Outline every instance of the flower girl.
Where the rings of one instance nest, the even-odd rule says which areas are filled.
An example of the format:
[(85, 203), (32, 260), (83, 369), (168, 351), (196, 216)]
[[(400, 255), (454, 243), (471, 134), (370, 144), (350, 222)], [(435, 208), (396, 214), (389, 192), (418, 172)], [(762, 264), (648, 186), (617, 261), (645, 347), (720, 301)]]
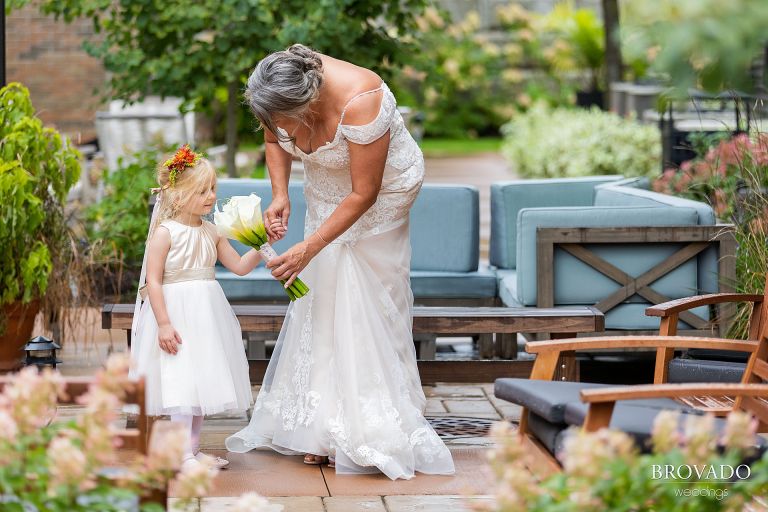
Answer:
[(262, 257), (255, 249), (240, 256), (227, 239), (218, 235), (215, 226), (201, 218), (211, 211), (216, 199), (216, 173), (211, 163), (184, 145), (158, 169), (159, 194), (150, 226), (141, 283), (146, 273), (146, 285), (140, 288), (133, 328), (132, 356), (136, 365), (132, 373), (145, 376), (147, 389), (146, 407), (149, 415), (170, 415), (172, 421), (183, 423), (190, 431), (190, 443), (184, 457), (183, 465), (200, 464), (221, 468), (228, 464), (227, 460), (198, 452), (203, 416), (227, 411), (247, 410), (252, 399), (247, 360), (244, 350), (240, 325), (215, 277), (214, 266), (217, 259), (234, 274), (245, 275), (254, 269)]

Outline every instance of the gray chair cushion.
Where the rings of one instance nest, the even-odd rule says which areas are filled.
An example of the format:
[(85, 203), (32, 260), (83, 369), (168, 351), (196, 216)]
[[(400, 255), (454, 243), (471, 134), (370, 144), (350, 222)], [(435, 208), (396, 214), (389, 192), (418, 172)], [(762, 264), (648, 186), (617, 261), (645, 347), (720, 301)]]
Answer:
[[(661, 410), (675, 410), (685, 413), (701, 414), (699, 412), (673, 399), (661, 398), (659, 399), (629, 400), (616, 402), (614, 413), (612, 418), (611, 427), (617, 422), (621, 429), (629, 433), (636, 431), (645, 432), (646, 424), (645, 422), (649, 417), (651, 421), (646, 426), (650, 429), (652, 421)], [(564, 412), (564, 423), (577, 426), (583, 425), (589, 405), (580, 401), (573, 401), (565, 405)]]
[(737, 383), (741, 381), (746, 364), (738, 362), (699, 359), (675, 358), (668, 364), (668, 382), (673, 383), (721, 382), (722, 383)]
[(560, 451), (557, 444), (560, 436), (562, 432), (568, 429), (568, 425), (561, 423), (552, 423), (530, 411), (528, 413), (528, 429), (531, 434), (547, 448), (551, 453), (556, 454)]
[(551, 381), (510, 378), (502, 378), (495, 381), (494, 393), (496, 397), (522, 406), (552, 423), (563, 423), (565, 406), (570, 402), (580, 401), (579, 392), (583, 389), (587, 389), (608, 386), (604, 384), (585, 383), (565, 381)]
[(747, 363), (750, 354), (746, 352), (741, 352), (730, 350), (697, 349), (689, 349), (687, 352), (687, 356), (694, 359), (702, 359), (724, 361)]

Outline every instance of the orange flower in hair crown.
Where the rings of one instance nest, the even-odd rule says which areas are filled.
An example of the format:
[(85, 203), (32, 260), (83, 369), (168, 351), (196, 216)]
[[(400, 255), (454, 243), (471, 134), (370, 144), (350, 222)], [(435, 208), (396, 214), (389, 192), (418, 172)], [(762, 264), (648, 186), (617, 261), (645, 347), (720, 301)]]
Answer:
[(169, 182), (171, 186), (174, 186), (179, 173), (183, 172), (188, 167), (192, 167), (197, 164), (200, 159), (200, 155), (191, 150), (190, 145), (186, 144), (179, 148), (173, 157), (164, 162), (164, 166), (169, 169)]

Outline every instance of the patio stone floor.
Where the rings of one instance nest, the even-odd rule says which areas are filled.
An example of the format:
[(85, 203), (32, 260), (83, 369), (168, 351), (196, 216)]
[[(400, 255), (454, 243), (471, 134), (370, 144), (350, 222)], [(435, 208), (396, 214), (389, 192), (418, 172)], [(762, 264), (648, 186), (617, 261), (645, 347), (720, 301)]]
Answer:
[[(200, 446), (207, 452), (228, 458), (231, 466), (217, 476), (213, 493), (194, 504), (192, 510), (207, 512), (231, 510), (241, 494), (254, 491), (269, 498), (271, 503), (283, 505), (284, 512), (352, 512), (469, 511), (492, 499), (492, 476), (486, 462), (486, 455), (492, 444), (487, 437), (446, 437), (445, 441), (452, 453), (456, 467), (455, 476), (418, 475), (410, 481), (392, 481), (380, 474), (362, 475), (338, 475), (326, 466), (304, 465), (301, 457), (283, 456), (270, 451), (258, 450), (243, 454), (227, 453), (223, 444), (226, 437), (248, 424), (246, 413), (216, 415), (205, 419)], [(427, 417), (465, 419), (471, 424), (473, 418), (482, 421), (507, 419), (517, 423), (520, 408), (494, 398), (492, 383), (454, 384), (447, 382), (423, 387), (427, 400)], [(121, 352), (126, 349), (123, 331), (106, 331), (98, 328), (100, 321), (99, 310), (87, 310), (88, 325), (94, 328), (89, 342), (65, 343), (60, 355), (63, 362), (59, 369), (66, 375), (92, 375), (111, 352)], [(61, 407), (58, 417), (64, 419), (78, 414), (78, 406)], [(254, 386), (254, 397), (260, 387)], [(448, 343), (461, 342), (451, 338)]]

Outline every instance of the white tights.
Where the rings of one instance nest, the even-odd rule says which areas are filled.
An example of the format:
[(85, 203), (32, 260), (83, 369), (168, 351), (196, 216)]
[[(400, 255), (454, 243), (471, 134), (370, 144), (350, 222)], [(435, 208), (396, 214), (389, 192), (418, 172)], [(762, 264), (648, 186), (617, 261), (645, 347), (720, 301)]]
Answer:
[(183, 424), (190, 431), (190, 443), (186, 448), (183, 458), (184, 460), (192, 457), (197, 453), (199, 449), (201, 428), (203, 420), (203, 416), (183, 415), (171, 415), (171, 421)]

